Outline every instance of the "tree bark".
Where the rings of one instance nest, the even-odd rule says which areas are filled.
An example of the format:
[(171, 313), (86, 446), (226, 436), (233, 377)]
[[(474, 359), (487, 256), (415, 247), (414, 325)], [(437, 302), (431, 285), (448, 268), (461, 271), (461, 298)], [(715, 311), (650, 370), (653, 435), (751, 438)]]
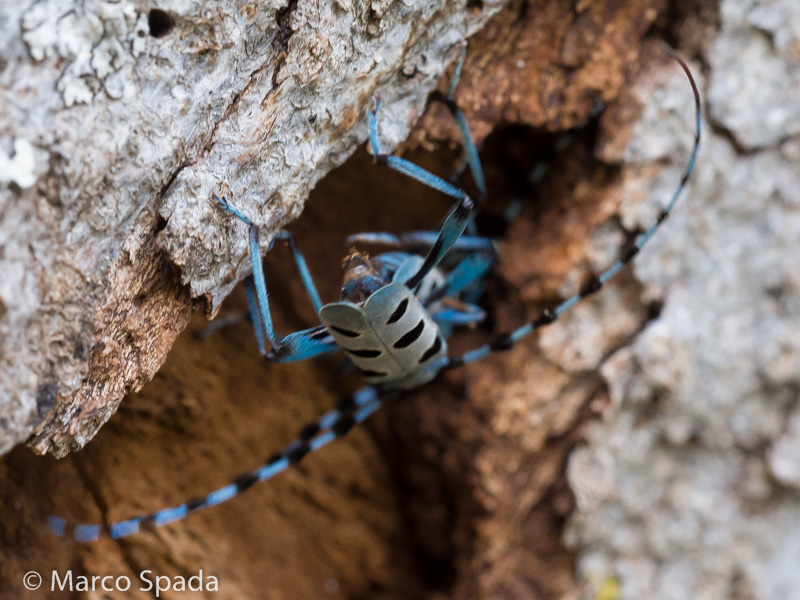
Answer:
[[(254, 467), (360, 383), (331, 360), (266, 366), (257, 355), (252, 330), (242, 323), (202, 340), (193, 335), (206, 325), (199, 314), (176, 343), (157, 379), (123, 403), (118, 414), (85, 450), (57, 463), (17, 448), (0, 465), (0, 593), (23, 598), (22, 577), (28, 570), (137, 575), (145, 569), (170, 577), (204, 571), (222, 581), (217, 598), (650, 599), (770, 600), (797, 596), (796, 543), (800, 511), (797, 469), (798, 314), (795, 256), (798, 236), (797, 121), (796, 9), (788, 0), (767, 5), (725, 1), (718, 7), (699, 2), (684, 4), (530, 2), (510, 5), (472, 39), (458, 98), (482, 147), (490, 188), (488, 212), (500, 211), (518, 190), (514, 176), (536, 163), (557, 133), (583, 120), (599, 97), (609, 106), (556, 160), (502, 240), (483, 302), (495, 330), (506, 331), (579, 288), (583, 273), (607, 266), (638, 227), (650, 225), (678, 182), (692, 138), (693, 107), (686, 77), (657, 47), (666, 39), (689, 57), (705, 103), (704, 139), (695, 179), (671, 217), (630, 270), (535, 337), (503, 354), (452, 372), (411, 393), (341, 441), (307, 457), (300, 466), (232, 501), (163, 528), (116, 542), (82, 545), (57, 539), (43, 529), (39, 507), (78, 521), (115, 521), (183, 502), (227, 483), (235, 472)], [(360, 151), (322, 180), (292, 228), (327, 301), (338, 296), (338, 265), (346, 235), (366, 230), (407, 231), (434, 227), (448, 207), (439, 195), (375, 165)], [(278, 247), (267, 255), (266, 273), (282, 332), (316, 323), (287, 252)], [(443, 175), (456, 163), (455, 127), (443, 107), (433, 105), (410, 136), (406, 156)], [(481, 327), (450, 339), (452, 353), (484, 343), (488, 333)], [(232, 245), (241, 248), (246, 232), (222, 221)], [(225, 311), (245, 308), (244, 299), (235, 293)], [(164, 261), (175, 282), (183, 276)], [(169, 305), (154, 298), (153, 312)]]
[(153, 376), (194, 309), (201, 304), (210, 315), (248, 269), (242, 227), (214, 207), (213, 193), (226, 194), (263, 229), (265, 246), (275, 231), (300, 214), (309, 191), (326, 172), (343, 162), (366, 136), (365, 110), (377, 95), (382, 96), (381, 137), (388, 151), (404, 138), (444, 68), (459, 54), (459, 45), (501, 7), (502, 1), (482, 2), (477, 9), (458, 3), (271, 2), (264, 5), (166, 2), (148, 11), (136, 3), (97, 0), (70, 4), (51, 0), (3, 6), (0, 129), (3, 133), (0, 175), (2, 188), (0, 322), (3, 334), (0, 344), (0, 454), (25, 439), (36, 452), (61, 456), (84, 445), (115, 411), (124, 393), (138, 389)]

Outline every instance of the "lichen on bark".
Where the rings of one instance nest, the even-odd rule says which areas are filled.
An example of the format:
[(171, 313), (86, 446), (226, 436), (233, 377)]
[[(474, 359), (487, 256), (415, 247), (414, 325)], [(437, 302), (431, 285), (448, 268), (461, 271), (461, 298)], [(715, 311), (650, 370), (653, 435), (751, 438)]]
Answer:
[(0, 326), (0, 454), (27, 437), (34, 451), (61, 456), (84, 445), (113, 413), (125, 393), (137, 389), (157, 371), (177, 335), (198, 306), (212, 313), (248, 268), (241, 228), (214, 208), (213, 193), (226, 193), (263, 228), (265, 245), (274, 231), (299, 215), (309, 191), (323, 175), (346, 158), (366, 136), (365, 110), (376, 94), (383, 96), (382, 137), (388, 150), (405, 137), (442, 71), (459, 54), (459, 45), (504, 4), (499, 0), (470, 9), (464, 2), (274, 2), (259, 4), (166, 2), (149, 10), (139, 3), (98, 0), (70, 3), (45, 0), (4, 5), (0, 10), (3, 60), (0, 81), (5, 100), (0, 106), (0, 185), (3, 245)]

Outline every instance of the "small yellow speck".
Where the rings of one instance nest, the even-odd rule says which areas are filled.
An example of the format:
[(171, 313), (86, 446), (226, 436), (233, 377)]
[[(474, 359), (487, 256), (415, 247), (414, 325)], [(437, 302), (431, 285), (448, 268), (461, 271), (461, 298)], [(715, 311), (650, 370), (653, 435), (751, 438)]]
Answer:
[(597, 593), (596, 600), (618, 600), (621, 589), (618, 579), (612, 576), (613, 577), (607, 577), (600, 586)]

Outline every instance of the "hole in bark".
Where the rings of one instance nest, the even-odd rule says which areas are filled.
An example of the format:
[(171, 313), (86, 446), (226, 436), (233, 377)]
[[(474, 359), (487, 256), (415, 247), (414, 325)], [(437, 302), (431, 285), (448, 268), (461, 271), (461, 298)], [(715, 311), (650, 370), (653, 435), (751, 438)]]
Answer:
[(277, 42), (281, 50), (284, 52), (288, 50), (288, 41), (294, 32), (291, 26), (291, 18), (293, 13), (297, 7), (297, 0), (292, 0), (286, 7), (278, 12), (276, 16), (276, 20), (279, 30), (277, 37)]
[(650, 302), (647, 306), (647, 317), (648, 321), (652, 321), (658, 319), (664, 307), (664, 303), (662, 299), (658, 299)]
[(176, 23), (175, 19), (166, 12), (160, 9), (151, 9), (148, 15), (148, 24), (151, 36), (157, 38), (161, 38), (167, 35), (172, 30)]
[(87, 339), (82, 336), (77, 336), (75, 339), (75, 344), (73, 350), (73, 358), (84, 361), (88, 360), (91, 352), (91, 346)]
[(483, 9), (483, 1), (481, 0), (468, 0), (467, 5), (466, 5), (468, 9), (480, 11)]
[(156, 222), (155, 229), (155, 233), (157, 234), (165, 229), (167, 225), (167, 220), (163, 216), (159, 215)]
[(58, 381), (51, 375), (46, 375), (43, 379), (39, 381), (36, 400), (37, 412), (40, 417), (46, 415), (52, 408), (55, 404), (57, 399)]

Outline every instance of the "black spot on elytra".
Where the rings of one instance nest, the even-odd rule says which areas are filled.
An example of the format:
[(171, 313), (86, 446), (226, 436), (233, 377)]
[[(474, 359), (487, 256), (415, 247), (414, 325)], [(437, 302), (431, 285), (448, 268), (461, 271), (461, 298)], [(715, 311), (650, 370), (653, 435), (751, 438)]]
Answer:
[(374, 358), (379, 356), (383, 353), (379, 350), (371, 350), (367, 349), (357, 350), (353, 350), (345, 349), (348, 353), (354, 356), (366, 358)]
[(423, 332), (425, 324), (424, 320), (422, 318), (415, 327), (404, 335), (393, 344), (393, 348), (399, 349), (406, 348), (420, 337)]
[(405, 314), (408, 304), (408, 298), (404, 298), (399, 304), (396, 309), (388, 319), (387, 324), (392, 324), (396, 322)]
[(359, 370), (364, 377), (374, 378), (379, 377), (384, 377), (388, 374), (385, 372), (381, 372), (370, 370), (359, 369)]
[(426, 351), (419, 360), (419, 365), (425, 362), (437, 354), (440, 350), (442, 346), (441, 338), (437, 335), (433, 343)]
[(334, 326), (330, 326), (331, 329), (344, 336), (349, 337), (357, 337), (361, 334), (348, 330)]
[(323, 339), (329, 335), (328, 331), (324, 328), (320, 328), (320, 329), (309, 336), (310, 339), (313, 340), (317, 341), (321, 339)]

